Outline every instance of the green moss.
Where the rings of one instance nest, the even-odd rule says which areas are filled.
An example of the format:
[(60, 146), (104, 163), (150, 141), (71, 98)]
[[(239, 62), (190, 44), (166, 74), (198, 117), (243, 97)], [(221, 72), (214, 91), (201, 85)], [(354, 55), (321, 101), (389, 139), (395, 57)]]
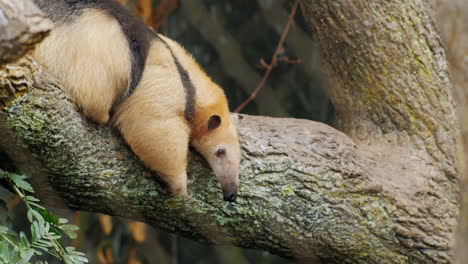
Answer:
[(114, 172), (110, 170), (104, 170), (100, 173), (99, 177), (102, 178), (112, 178), (114, 176)]
[(170, 199), (166, 201), (165, 200), (164, 205), (169, 208), (174, 208), (180, 205), (180, 202), (175, 200), (176, 199)]
[(294, 195), (294, 188), (290, 186), (287, 186), (283, 187), (283, 193), (288, 196), (293, 195)]

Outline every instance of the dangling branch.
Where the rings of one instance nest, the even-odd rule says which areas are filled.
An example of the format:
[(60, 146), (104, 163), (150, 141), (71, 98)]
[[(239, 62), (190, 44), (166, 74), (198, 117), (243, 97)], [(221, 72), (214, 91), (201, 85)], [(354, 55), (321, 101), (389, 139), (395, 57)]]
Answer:
[[(233, 111), (236, 113), (238, 113), (247, 105), (254, 99), (255, 99), (257, 95), (264, 86), (270, 75), (274, 67), (276, 67), (279, 55), (284, 52), (283, 44), (288, 34), (290, 29), (294, 22), (294, 17), (296, 13), (299, 2), (298, 0), (295, 0), (292, 9), (290, 13), (288, 22), (285, 27), (278, 43), (276, 47), (275, 51), (269, 64), (267, 64), (262, 60), (262, 65), (266, 70), (261, 81), (246, 100)], [(292, 63), (298, 63), (301, 61), (293, 60)], [(287, 58), (283, 61), (290, 63)]]

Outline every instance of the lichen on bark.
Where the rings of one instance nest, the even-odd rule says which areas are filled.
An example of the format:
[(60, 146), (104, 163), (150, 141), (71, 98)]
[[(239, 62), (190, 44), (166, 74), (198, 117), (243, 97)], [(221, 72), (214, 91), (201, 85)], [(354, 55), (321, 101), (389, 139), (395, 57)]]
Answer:
[[(122, 216), (141, 220), (168, 231), (219, 244), (227, 243), (250, 248), (261, 248), (287, 257), (310, 258), (347, 263), (377, 263), (390, 259), (403, 264), (413, 257), (423, 259), (423, 255), (411, 248), (401, 248), (395, 228), (398, 224), (392, 214), (397, 208), (395, 201), (382, 195), (380, 186), (372, 185), (369, 160), (346, 135), (325, 125), (307, 120), (281, 119), (240, 115), (237, 120), (243, 154), (240, 197), (236, 204), (222, 202), (219, 186), (203, 159), (192, 152), (188, 175), (194, 181), (189, 188), (193, 197), (187, 200), (167, 197), (163, 188), (141, 164), (115, 132), (108, 127), (102, 127), (83, 119), (54, 81), (34, 63), (22, 65), (26, 77), (35, 71), (33, 88), (4, 109), (2, 116), (1, 145), (20, 170), (30, 175), (42, 199), (52, 204)], [(52, 191), (44, 186), (52, 186)]]
[[(457, 173), (454, 161), (455, 136), (458, 132), (450, 97), (444, 54), (430, 16), (428, 6), (420, 1), (302, 1), (301, 5), (314, 30), (333, 84), (331, 93), (340, 114), (340, 126), (347, 135), (326, 125), (312, 121), (236, 115), (242, 153), (240, 194), (236, 204), (224, 203), (219, 186), (205, 161), (195, 153), (190, 153), (189, 176), (193, 183), (189, 185), (190, 199), (167, 197), (164, 188), (129, 149), (117, 132), (110, 127), (97, 125), (83, 118), (61, 89), (59, 84), (29, 58), (1, 68), (0, 97), (5, 106), (0, 114), (0, 149), (9, 156), (18, 171), (28, 174), (41, 199), (50, 204), (138, 219), (165, 230), (208, 242), (268, 250), (282, 256), (310, 259), (327, 263), (449, 263), (451, 259), (451, 242), (457, 211)], [(393, 55), (383, 48), (387, 42)], [(424, 41), (412, 34), (422, 35)]]

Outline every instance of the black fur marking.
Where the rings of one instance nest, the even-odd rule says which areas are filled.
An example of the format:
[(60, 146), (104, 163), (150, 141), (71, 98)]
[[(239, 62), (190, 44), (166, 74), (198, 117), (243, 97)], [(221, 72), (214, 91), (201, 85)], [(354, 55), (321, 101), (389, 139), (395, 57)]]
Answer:
[(157, 36), (157, 39), (161, 41), (166, 47), (170, 52), (174, 61), (179, 74), (179, 76), (184, 87), (186, 95), (186, 102), (184, 114), (187, 121), (192, 122), (195, 112), (195, 99), (196, 91), (188, 73), (184, 67), (180, 63), (178, 59), (174, 54), (172, 50), (165, 40)]
[[(129, 84), (127, 93), (115, 102), (111, 112), (128, 96), (132, 93), (140, 81), (143, 73), (151, 41), (156, 38), (162, 41), (171, 53), (173, 58), (186, 93), (186, 104), (184, 113), (186, 120), (190, 122), (193, 118), (195, 111), (195, 89), (187, 71), (184, 69), (168, 44), (161, 38), (139, 18), (133, 15), (123, 6), (115, 0), (34, 0), (37, 5), (43, 10), (54, 23), (61, 24), (73, 23), (78, 18), (89, 8), (95, 8), (101, 10), (118, 21), (128, 42), (131, 54), (131, 79)], [(112, 45), (111, 40), (109, 40), (109, 45)]]
[(186, 102), (184, 114), (187, 121), (191, 122), (193, 119), (195, 112), (195, 96), (196, 92), (192, 82), (188, 73), (180, 64), (179, 60), (177, 59), (171, 51), (171, 54), (173, 58), (177, 68), (182, 83), (185, 89), (186, 97)]
[[(133, 15), (123, 6), (115, 0), (35, 0), (36, 4), (49, 16), (54, 23), (60, 24), (73, 23), (87, 8), (95, 8), (100, 10), (117, 20), (121, 26), (123, 32), (128, 42), (131, 55), (131, 74), (129, 83), (127, 93), (123, 95), (121, 99), (114, 103), (114, 107), (120, 103), (126, 97), (132, 93), (140, 81), (143, 73), (151, 41), (156, 37), (156, 33), (150, 28), (139, 18)], [(109, 45), (112, 45), (112, 40), (109, 40)], [(118, 53), (114, 56), (120, 56)]]

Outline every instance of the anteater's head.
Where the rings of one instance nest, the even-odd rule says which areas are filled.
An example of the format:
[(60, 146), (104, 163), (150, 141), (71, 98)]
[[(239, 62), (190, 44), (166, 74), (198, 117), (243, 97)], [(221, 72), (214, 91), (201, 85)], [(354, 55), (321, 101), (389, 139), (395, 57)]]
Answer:
[(228, 110), (227, 102), (223, 93), (214, 102), (208, 106), (200, 106), (196, 108), (192, 129), (192, 137), (191, 144), (209, 163), (219, 181), (223, 192), (223, 197), (225, 201), (234, 202), (237, 197), (239, 182), (240, 149), (237, 134), (233, 120)]
[(224, 200), (231, 202), (236, 201), (239, 184), (240, 149), (237, 134), (234, 123), (229, 111), (226, 97), (223, 90), (211, 80), (208, 76), (195, 61), (190, 54), (183, 49), (179, 44), (161, 35), (159, 35), (170, 49), (169, 54), (172, 54), (172, 59), (175, 61), (176, 67), (186, 93), (185, 117), (193, 115), (189, 120), (191, 124), (191, 138), (190, 143), (209, 163), (220, 183), (223, 192)]

